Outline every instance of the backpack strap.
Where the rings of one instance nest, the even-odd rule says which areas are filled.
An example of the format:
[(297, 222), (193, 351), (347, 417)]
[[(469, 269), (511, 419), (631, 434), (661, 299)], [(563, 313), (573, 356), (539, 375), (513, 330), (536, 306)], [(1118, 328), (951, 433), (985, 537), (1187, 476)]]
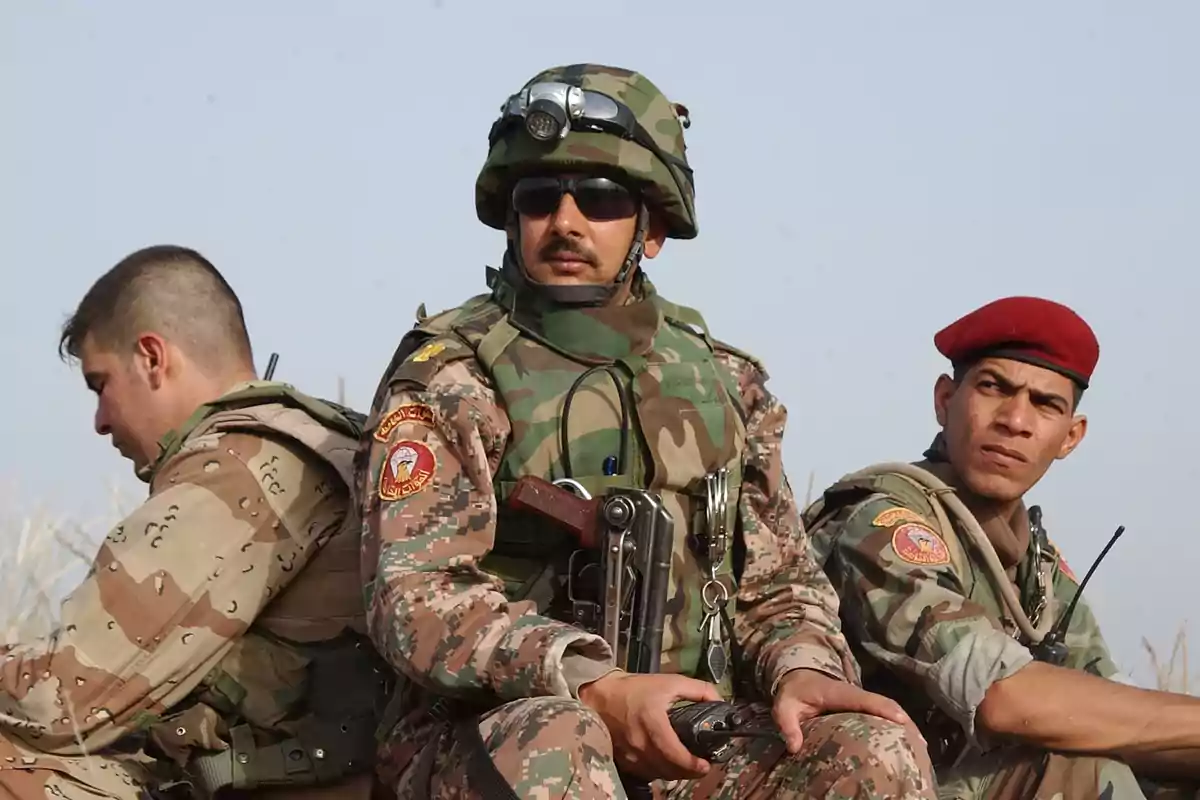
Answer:
[[(1035, 626), (1030, 620), (990, 541), (977, 520), (957, 495), (956, 490), (931, 472), (915, 464), (899, 462), (886, 462), (868, 466), (845, 477), (835, 485), (867, 486), (893, 497), (898, 490), (907, 498), (906, 505), (918, 498), (912, 492), (922, 495), (921, 504), (931, 511), (944, 533), (953, 531), (950, 514), (957, 520), (968, 541), (981, 556), (987, 575), (1019, 629), (1032, 644), (1039, 644), (1054, 624), (1053, 614), (1044, 614)], [(825, 510), (817, 510), (815, 514), (814, 524), (820, 524), (827, 515)], [(912, 489), (902, 489), (898, 479), (906, 482)], [(881, 480), (888, 476), (892, 478), (885, 483)]]

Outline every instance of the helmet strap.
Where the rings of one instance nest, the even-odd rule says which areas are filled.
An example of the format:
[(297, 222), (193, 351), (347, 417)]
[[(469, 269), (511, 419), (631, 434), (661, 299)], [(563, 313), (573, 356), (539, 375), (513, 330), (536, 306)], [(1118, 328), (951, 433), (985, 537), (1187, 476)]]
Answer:
[(639, 205), (637, 226), (633, 240), (620, 270), (610, 283), (597, 285), (553, 285), (537, 282), (530, 277), (523, 258), (520, 236), (520, 227), (515, 218), (515, 213), (510, 204), (508, 212), (512, 233), (504, 256), (501, 271), (507, 281), (517, 292), (530, 291), (541, 295), (556, 305), (594, 307), (603, 306), (611, 300), (639, 265), (645, 249), (645, 241), (649, 227), (649, 209), (643, 200)]

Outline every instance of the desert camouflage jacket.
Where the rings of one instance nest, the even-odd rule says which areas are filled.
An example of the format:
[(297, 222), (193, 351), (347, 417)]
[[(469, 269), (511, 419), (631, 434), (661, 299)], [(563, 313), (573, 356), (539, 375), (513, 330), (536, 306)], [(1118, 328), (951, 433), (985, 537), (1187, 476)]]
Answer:
[[(756, 360), (709, 337), (698, 314), (663, 300), (647, 280), (626, 306), (582, 310), (530, 309), (533, 301), (512, 306), (495, 271), (492, 292), (418, 325), (403, 342), (381, 383), (366, 426), (360, 476), (364, 537), (364, 573), (369, 579), (368, 621), (377, 648), (421, 690), (489, 704), (538, 695), (573, 696), (580, 684), (613, 668), (613, 656), (603, 638), (545, 613), (531, 600), (515, 600), (495, 553), (520, 535), (505, 530), (503, 496), (521, 474), (554, 480), (566, 474), (560, 435), (565, 397), (590, 366), (618, 365), (617, 380), (600, 373), (574, 394), (565, 433), (574, 475), (595, 491), (614, 479), (603, 474), (604, 454), (620, 454), (621, 412), (614, 385), (623, 380), (628, 387), (633, 429), (627, 480), (660, 492), (677, 522), (662, 669), (690, 673), (695, 666), (701, 572), (685, 544), (695, 508), (687, 489), (711, 469), (726, 466), (732, 474), (729, 509), (737, 542), (720, 573), (733, 590), (733, 628), (751, 688), (769, 697), (785, 671), (805, 667), (856, 682), (857, 668), (840, 633), (835, 594), (812, 557), (780, 455), (787, 412), (766, 387), (767, 374)], [(391, 738), (406, 743), (402, 762), (422, 745), (419, 714)]]
[[(949, 530), (939, 519), (930, 495), (894, 480), (868, 488), (837, 483), (805, 512), (815, 552), (839, 592), (846, 635), (863, 667), (864, 685), (900, 700), (922, 729), (937, 760), (941, 750), (980, 745), (975, 728), (976, 711), (990, 685), (1020, 670), (1033, 660), (978, 554), (953, 515)], [(992, 544), (1027, 614), (1037, 612), (1034, 572), (1037, 567), (1027, 508), (1021, 503), (1010, 519), (978, 514), (966, 494), (960, 494)], [(1070, 652), (1065, 666), (1112, 678), (1118, 674), (1091, 610), (1081, 598), (1064, 641)], [(1040, 557), (1052, 561), (1052, 591), (1040, 613), (1060, 615), (1078, 590), (1077, 580), (1056, 547), (1051, 542)], [(918, 464), (954, 488), (958, 485), (943, 452), (940, 435)]]
[[(199, 416), (164, 440), (165, 453), (149, 474), (149, 498), (107, 534), (84, 581), (62, 603), (60, 625), (46, 638), (0, 646), (0, 751), (0, 770), (28, 768), (59, 770), (88, 782), (102, 779), (85, 753), (148, 763), (148, 753), (184, 762), (194, 749), (229, 749), (227, 724), (235, 721), (250, 724), (257, 733), (288, 730), (307, 691), (307, 657), (284, 643), (330, 640), (346, 629), (365, 631), (359, 592), (357, 524), (347, 485), (358, 437), (333, 430), (292, 405), (263, 399)], [(271, 386), (255, 382), (232, 387), (231, 394)]]

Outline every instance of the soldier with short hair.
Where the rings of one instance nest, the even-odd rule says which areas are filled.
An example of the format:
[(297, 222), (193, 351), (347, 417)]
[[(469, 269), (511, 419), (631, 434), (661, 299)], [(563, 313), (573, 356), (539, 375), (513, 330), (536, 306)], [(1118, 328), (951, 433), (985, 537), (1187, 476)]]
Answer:
[[(611, 798), (646, 789), (673, 798), (933, 797), (927, 754), (911, 723), (889, 699), (865, 692), (838, 626), (836, 596), (810, 554), (780, 455), (786, 414), (758, 360), (711, 336), (700, 313), (665, 300), (640, 265), (672, 239), (697, 236), (693, 180), (682, 137), (688, 114), (640, 74), (615, 67), (581, 64), (541, 71), (506, 101), (489, 137), (489, 153), (475, 187), (479, 220), (508, 234), (502, 267), (488, 270), (489, 291), (432, 318), (421, 313), (382, 377), (368, 421), (360, 462), (370, 631), (379, 649), (404, 678), (381, 759), (384, 778), (400, 797)], [(650, 490), (674, 523), (664, 618), (660, 668), (651, 674), (619, 668), (610, 642), (575, 617), (600, 598), (579, 599), (573, 565), (584, 550), (560, 530), (509, 503), (515, 487), (527, 477), (569, 482), (593, 498), (613, 489)], [(752, 700), (783, 737), (739, 741), (729, 762), (714, 765), (687, 750), (667, 720), (673, 701)]]
[(954, 368), (935, 382), (933, 407), (941, 430), (919, 462), (875, 464), (838, 480), (802, 515), (817, 555), (839, 592), (844, 629), (862, 666), (865, 686), (899, 699), (929, 740), (942, 798), (1142, 798), (1136, 774), (1166, 781), (1200, 778), (1200, 699), (1137, 688), (1120, 675), (1085, 598), (1066, 616), (1080, 584), (1042, 528), (1039, 506), (1025, 507), (1025, 496), (1054, 462), (1071, 456), (1085, 436), (1088, 421), (1077, 410), (1099, 357), (1099, 347), (1091, 327), (1067, 306), (1037, 297), (1008, 297), (983, 305), (937, 333), (933, 342)]
[(150, 486), (147, 500), (108, 532), (83, 583), (62, 603), (60, 625), (44, 638), (0, 646), (0, 795), (19, 798), (205, 798), (221, 790), (221, 797), (366, 797), (370, 791), (376, 719), (392, 680), (366, 639), (358, 561), (360, 521), (351, 494), (352, 466), (363, 417), (341, 407), (306, 395), (283, 383), (258, 380), (240, 303), (220, 273), (199, 252), (178, 246), (154, 246), (132, 253), (93, 284), (63, 328), (59, 354), (79, 361), (85, 382), (98, 399), (94, 423)]

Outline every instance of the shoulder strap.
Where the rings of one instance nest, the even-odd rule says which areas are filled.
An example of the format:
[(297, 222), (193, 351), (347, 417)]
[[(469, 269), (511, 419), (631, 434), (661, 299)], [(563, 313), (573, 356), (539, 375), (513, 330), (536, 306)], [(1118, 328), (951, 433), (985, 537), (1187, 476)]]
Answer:
[(365, 415), (341, 404), (307, 395), (289, 384), (275, 381), (252, 381), (235, 390), (199, 407), (180, 427), (168, 433), (160, 442), (160, 454), (146, 475), (148, 481), (171, 458), (178, 453), (187, 439), (199, 430), (204, 423), (217, 413), (234, 409), (254, 407), (270, 403), (277, 403), (303, 411), (324, 427), (335, 431), (356, 442), (362, 434), (366, 419)]
[[(749, 354), (712, 337), (707, 324), (701, 312), (693, 308), (672, 302), (655, 293), (654, 300), (667, 323), (702, 339), (710, 352), (714, 354), (722, 352), (736, 356), (750, 363), (766, 377), (768, 373), (761, 361)], [(748, 410), (744, 406), (739, 387), (734, 377), (718, 365), (717, 373), (744, 425), (748, 420)]]
[(711, 338), (707, 324), (702, 314), (696, 309), (671, 302), (656, 293), (654, 299), (665, 319), (676, 326), (688, 328), (705, 340), (712, 349), (714, 343)]
[[(932, 494), (924, 490), (920, 484), (900, 473), (888, 471), (876, 471), (873, 466), (864, 470), (845, 476), (830, 487), (803, 511), (801, 518), (805, 527), (811, 530), (849, 506), (856, 505), (875, 496), (887, 497), (899, 505), (913, 509), (928, 519), (937, 521), (941, 528), (945, 514)], [(945, 534), (944, 528), (938, 532)]]
[(498, 358), (515, 340), (521, 336), (521, 331), (509, 321), (509, 316), (506, 314), (499, 318), (486, 334), (479, 339), (476, 348), (476, 353), (480, 361), (488, 372), (491, 372)]
[[(471, 343), (471, 334), (480, 327), (489, 327), (488, 321), (495, 318), (500, 310), (492, 300), (492, 293), (475, 295), (459, 306), (441, 312), (432, 316), (426, 316), (423, 303), (417, 310), (417, 324), (403, 335), (388, 365), (381, 375), (373, 397), (372, 408), (378, 407), (383, 401), (387, 387), (399, 380), (410, 380), (424, 386), (442, 366), (451, 361), (473, 355), (475, 349)], [(399, 375), (402, 365), (411, 366), (403, 375)]]
[(940, 525), (949, 526), (951, 521), (940, 508), (942, 504), (959, 522), (969, 542), (982, 559), (990, 581), (999, 594), (1009, 614), (1029, 641), (1034, 644), (1040, 643), (1053, 624), (1053, 614), (1044, 614), (1036, 626), (1030, 621), (1010, 580), (987, 536), (978, 521), (961, 500), (954, 489), (932, 473), (914, 464), (899, 462), (886, 462), (869, 466), (848, 476), (842, 480), (868, 479), (889, 474), (908, 480), (925, 493), (928, 498), (939, 501), (931, 503)]

